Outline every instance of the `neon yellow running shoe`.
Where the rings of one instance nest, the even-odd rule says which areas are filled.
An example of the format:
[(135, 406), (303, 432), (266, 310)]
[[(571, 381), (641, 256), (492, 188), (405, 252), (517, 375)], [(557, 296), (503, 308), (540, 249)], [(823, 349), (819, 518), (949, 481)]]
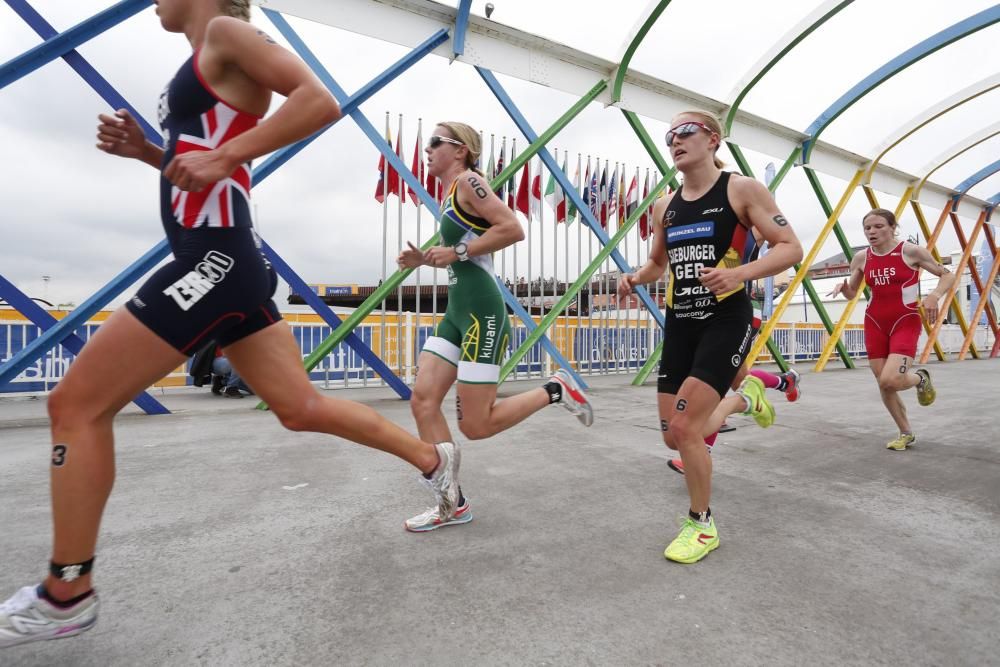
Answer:
[(932, 404), (936, 397), (936, 392), (931, 381), (929, 372), (924, 369), (917, 369), (916, 374), (920, 376), (922, 380), (916, 387), (918, 401), (921, 406), (928, 406)]
[(694, 563), (702, 559), (710, 552), (719, 547), (719, 538), (713, 519), (709, 518), (709, 524), (707, 528), (700, 525), (688, 516), (683, 524), (679, 534), (664, 551), (665, 559), (681, 563)]
[(891, 450), (900, 451), (906, 450), (909, 445), (916, 441), (914, 434), (903, 434), (901, 433), (898, 438), (886, 444), (886, 448)]
[(748, 375), (740, 385), (739, 393), (746, 398), (751, 406), (743, 414), (752, 416), (756, 423), (763, 428), (769, 428), (775, 421), (775, 410), (765, 396), (765, 388), (762, 381), (755, 377)]

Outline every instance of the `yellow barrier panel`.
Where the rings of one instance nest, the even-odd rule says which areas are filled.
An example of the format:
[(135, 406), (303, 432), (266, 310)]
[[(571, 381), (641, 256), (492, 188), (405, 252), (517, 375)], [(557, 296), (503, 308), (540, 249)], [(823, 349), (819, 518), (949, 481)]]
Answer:
[(800, 265), (800, 269), (796, 274), (784, 293), (775, 309), (758, 336), (747, 357), (747, 367), (752, 366), (769, 338), (775, 325), (787, 308), (795, 292), (803, 281), (822, 246), (825, 242), (848, 202), (864, 173), (864, 169), (859, 169), (855, 174), (809, 252)]
[[(964, 250), (955, 272), (956, 276), (961, 276), (967, 265), (974, 245), (983, 226), (986, 216), (985, 208), (980, 214)], [(927, 363), (932, 345), (936, 341), (944, 320), (944, 316), (940, 314), (928, 336), (928, 340), (918, 362), (922, 364)], [(943, 305), (939, 310), (943, 312), (951, 305), (959, 287), (960, 280), (956, 281), (945, 297)]]
[[(945, 207), (936, 230), (932, 235), (921, 206), (917, 200), (911, 200), (911, 205), (917, 218), (920, 228), (928, 242), (927, 248), (931, 253), (935, 260), (940, 263), (942, 258), (936, 247), (936, 240), (939, 235), (951, 207), (950, 201)], [(951, 309), (963, 334), (967, 334), (968, 327), (964, 314), (958, 304), (952, 303)], [(934, 346), (935, 354), (940, 362), (946, 358), (939, 342), (935, 339)], [(929, 337), (932, 328), (921, 309), (921, 320), (924, 331)], [(975, 358), (979, 358), (978, 350), (973, 347), (972, 353)], [(941, 309), (941, 313), (945, 313), (947, 309)], [(930, 241), (933, 236), (934, 242)]]
[[(830, 336), (814, 368), (814, 372), (822, 372), (827, 364), (831, 355), (842, 335), (845, 327), (864, 291), (866, 281), (862, 280), (854, 297), (849, 300), (842, 315)], [(902, 196), (894, 212), (898, 222), (905, 210), (906, 203), (909, 199), (913, 187), (909, 185)], [(872, 208), (880, 208), (874, 190), (866, 184), (862, 188)]]

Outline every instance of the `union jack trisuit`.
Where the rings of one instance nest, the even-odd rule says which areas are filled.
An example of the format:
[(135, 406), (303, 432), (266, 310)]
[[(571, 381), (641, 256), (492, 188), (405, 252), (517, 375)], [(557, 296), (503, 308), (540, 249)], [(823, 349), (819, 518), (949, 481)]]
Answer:
[[(282, 319), (272, 299), (278, 278), (260, 250), (260, 243), (253, 230), (250, 204), (251, 166), (245, 162), (223, 179), (197, 192), (182, 191), (161, 175), (160, 186), (161, 220), (175, 259), (158, 270), (125, 305), (137, 319), (181, 353), (191, 354), (208, 340), (214, 339), (223, 348)], [(176, 156), (197, 151), (211, 151), (258, 125), (259, 117), (229, 105), (212, 90), (199, 71), (197, 50), (181, 67), (161, 95), (158, 114), (165, 139), (164, 170)]]
[(60, 608), (39, 595), (38, 586), (28, 586), (22, 588), (9, 599), (0, 604), (0, 648), (9, 647), (29, 642), (69, 637), (77, 635), (88, 630), (95, 625), (97, 619), (98, 601), (96, 594), (92, 594), (68, 608)]

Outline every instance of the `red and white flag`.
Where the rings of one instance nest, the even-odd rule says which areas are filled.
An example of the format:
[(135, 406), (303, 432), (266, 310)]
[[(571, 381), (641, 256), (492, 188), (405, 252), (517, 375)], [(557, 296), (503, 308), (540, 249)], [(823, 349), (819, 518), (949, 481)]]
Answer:
[[(425, 179), (425, 168), (422, 156), (422, 138), (421, 133), (419, 130), (415, 145), (411, 170), (418, 182), (423, 183)], [(409, 197), (413, 204), (419, 207), (420, 201), (416, 191), (408, 186), (407, 190)], [(431, 192), (432, 196), (435, 193)]]
[(530, 208), (533, 216), (541, 219), (541, 212), (542, 190), (541, 180), (542, 164), (539, 159), (538, 169), (533, 178), (530, 194)]
[[(391, 194), (398, 194), (399, 188), (399, 175), (386, 160), (384, 155), (380, 155), (378, 166), (379, 176), (374, 196), (379, 203), (383, 203), (385, 199), (386, 193)], [(387, 128), (386, 135), (386, 141), (391, 147), (392, 141), (390, 132)], [(397, 140), (396, 152), (398, 156), (400, 152), (400, 147)]]
[(516, 196), (516, 210), (521, 212), (530, 220), (530, 183), (529, 162), (525, 162)]

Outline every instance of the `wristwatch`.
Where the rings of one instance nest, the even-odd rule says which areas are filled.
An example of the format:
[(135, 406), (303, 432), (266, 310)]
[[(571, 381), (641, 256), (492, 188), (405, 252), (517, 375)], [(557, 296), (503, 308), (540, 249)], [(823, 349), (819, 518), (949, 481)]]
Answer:
[(457, 242), (453, 247), (459, 261), (465, 261), (469, 260), (468, 247), (467, 243), (463, 242)]

